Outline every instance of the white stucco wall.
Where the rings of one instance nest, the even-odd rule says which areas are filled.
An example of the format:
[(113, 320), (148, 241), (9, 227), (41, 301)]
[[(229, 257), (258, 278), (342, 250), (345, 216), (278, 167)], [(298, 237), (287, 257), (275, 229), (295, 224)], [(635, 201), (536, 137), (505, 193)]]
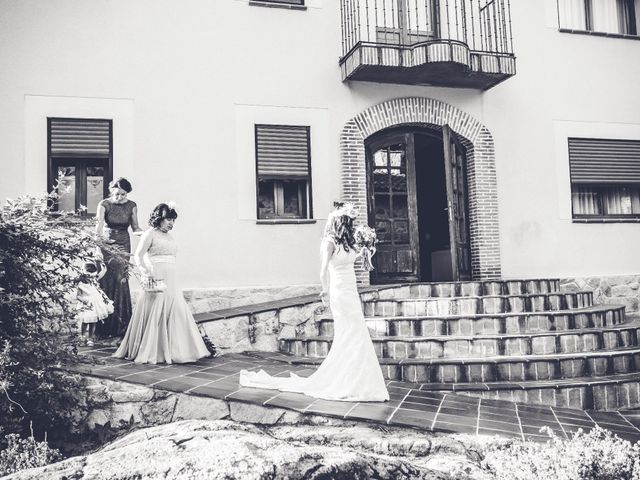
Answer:
[[(494, 136), (497, 156), (503, 271), (506, 276), (561, 275), (627, 273), (640, 271), (640, 261), (632, 248), (640, 238), (640, 224), (578, 225), (567, 219), (566, 156), (561, 158), (562, 134), (598, 124), (611, 133), (638, 137), (640, 94), (633, 79), (640, 78), (640, 42), (557, 33), (552, 10), (553, 2), (512, 2), (518, 75), (487, 92), (430, 87), (341, 82), (338, 60), (341, 50), (339, 2), (308, 0), (306, 11), (250, 6), (247, 0), (46, 0), (0, 0), (0, 198), (46, 189), (46, 116), (64, 115), (114, 118), (114, 175), (130, 177), (142, 222), (156, 202), (175, 199), (181, 208), (175, 235), (180, 243), (184, 287), (216, 287), (317, 284), (318, 244), (328, 210), (340, 193), (339, 134), (345, 122), (369, 106), (399, 96), (427, 96), (451, 103), (486, 123)], [(291, 123), (311, 126), (314, 225), (256, 225), (253, 123)]]
[(507, 277), (536, 276), (578, 276), (628, 274), (640, 272), (640, 257), (637, 246), (640, 242), (640, 225), (632, 223), (590, 224), (572, 223), (567, 138), (571, 136), (601, 138), (640, 139), (640, 41), (635, 40), (564, 33), (558, 31), (555, 0), (545, 0), (540, 2), (511, 2), (513, 15), (514, 47), (518, 60), (516, 76), (486, 93), (483, 100), (483, 120), (494, 135), (497, 165), (503, 275)]

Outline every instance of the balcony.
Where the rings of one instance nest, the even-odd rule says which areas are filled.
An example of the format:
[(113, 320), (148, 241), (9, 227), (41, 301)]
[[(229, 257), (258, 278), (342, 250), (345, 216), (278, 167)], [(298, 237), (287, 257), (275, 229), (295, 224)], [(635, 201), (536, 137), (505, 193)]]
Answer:
[(344, 81), (353, 80), (400, 84), (445, 86), (486, 90), (514, 75), (516, 67), (513, 51), (510, 8), (509, 0), (341, 0), (342, 36), (342, 54), (340, 64)]

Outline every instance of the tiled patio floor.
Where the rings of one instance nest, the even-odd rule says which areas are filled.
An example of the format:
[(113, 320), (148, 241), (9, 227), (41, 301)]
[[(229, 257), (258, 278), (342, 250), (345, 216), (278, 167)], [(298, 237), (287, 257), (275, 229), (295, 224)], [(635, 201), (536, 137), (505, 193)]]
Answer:
[(150, 387), (226, 400), (244, 402), (351, 420), (361, 420), (397, 426), (407, 426), (428, 431), (497, 435), (526, 440), (543, 441), (549, 438), (539, 431), (543, 426), (547, 426), (563, 439), (580, 428), (587, 431), (599, 425), (630, 441), (640, 441), (640, 410), (613, 412), (586, 411), (545, 406), (535, 406), (499, 400), (482, 399), (453, 393), (428, 391), (424, 385), (392, 381), (387, 382), (391, 400), (385, 403), (341, 402), (317, 399), (300, 394), (242, 387), (238, 384), (239, 372), (243, 369), (256, 370), (263, 369), (273, 375), (288, 375), (290, 371), (304, 377), (314, 370), (305, 366), (292, 365), (283, 361), (287, 357), (277, 353), (260, 353), (230, 354), (189, 364), (164, 365), (142, 365), (110, 357), (116, 347), (103, 347), (81, 352), (95, 358), (96, 362), (80, 363), (72, 369), (93, 376), (144, 385)]

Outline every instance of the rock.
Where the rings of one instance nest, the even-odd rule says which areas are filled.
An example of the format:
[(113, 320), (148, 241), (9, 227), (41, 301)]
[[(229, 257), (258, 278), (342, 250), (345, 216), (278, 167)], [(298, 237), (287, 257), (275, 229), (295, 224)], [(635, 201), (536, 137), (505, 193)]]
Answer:
[(314, 319), (315, 319), (316, 315), (322, 313), (322, 308), (323, 306), (321, 302), (316, 302), (311, 304), (299, 306), (289, 307), (280, 310), (279, 317), (279, 322), (286, 325), (297, 326)]
[(638, 298), (620, 297), (606, 297), (602, 299), (602, 303), (610, 305), (621, 305), (625, 306), (626, 313), (630, 313), (638, 311), (639, 305), (640, 302)]
[(611, 288), (611, 295), (614, 297), (631, 297), (637, 295), (631, 287), (631, 285), (616, 285)]
[(578, 282), (573, 279), (569, 281), (561, 282), (561, 291), (566, 292), (576, 292), (580, 291), (584, 289), (584, 287), (579, 285)]
[(90, 430), (94, 430), (98, 426), (103, 426), (107, 424), (110, 420), (107, 414), (104, 410), (95, 410), (91, 412), (87, 418), (86, 418), (85, 422)]
[(118, 404), (112, 404), (109, 409), (104, 411), (105, 415), (107, 416), (112, 427), (118, 429), (128, 428), (134, 424), (143, 422), (143, 417), (140, 411), (139, 405), (127, 403), (120, 403)]
[(170, 422), (172, 419), (175, 408), (178, 401), (178, 395), (172, 394), (168, 396), (164, 395), (159, 395), (150, 402), (145, 402), (141, 404), (140, 413), (142, 417), (142, 423), (145, 425), (155, 425)]
[(113, 386), (110, 393), (111, 395), (111, 400), (116, 403), (137, 402), (148, 402), (154, 398), (154, 390), (146, 387), (139, 387), (128, 384), (123, 384), (127, 386), (127, 389), (115, 390)]
[[(173, 478), (240, 479), (291, 479), (352, 478), (369, 479), (378, 478), (440, 480), (458, 478), (477, 479), (488, 478), (479, 470), (477, 461), (462, 455), (448, 453), (443, 455), (426, 448), (416, 449), (414, 453), (406, 447), (413, 444), (428, 445), (426, 434), (405, 430), (407, 438), (401, 438), (395, 430), (387, 441), (388, 432), (370, 426), (354, 431), (354, 438), (350, 439), (349, 430), (339, 426), (334, 432), (325, 427), (320, 434), (315, 434), (316, 427), (301, 427), (284, 430), (262, 430), (255, 427), (222, 420), (214, 421), (189, 420), (135, 431), (89, 455), (71, 458), (48, 466), (22, 471), (7, 477), (11, 480), (76, 478), (110, 480), (130, 478), (161, 479)], [(386, 441), (389, 447), (383, 448), (386, 454), (374, 452)], [(397, 441), (401, 442), (402, 448), (393, 445)], [(426, 467), (430, 462), (435, 468)]]
[(173, 413), (172, 421), (183, 420), (193, 420), (204, 419), (208, 420), (223, 419), (229, 415), (229, 409), (225, 401), (221, 400), (190, 395), (180, 395), (177, 401), (177, 404)]
[(256, 324), (262, 326), (264, 332), (268, 334), (269, 330), (272, 334), (277, 334), (280, 330), (279, 317), (278, 312), (274, 310), (275, 311), (270, 311), (256, 314), (255, 316)]
[(274, 425), (282, 418), (286, 411), (287, 410), (270, 407), (263, 407), (259, 405), (255, 405), (238, 402), (229, 402), (230, 410), (230, 418), (235, 421), (257, 424)]
[(229, 352), (242, 351), (247, 349), (251, 349), (248, 337), (249, 317), (245, 315), (228, 319), (206, 322), (200, 325), (216, 346)]

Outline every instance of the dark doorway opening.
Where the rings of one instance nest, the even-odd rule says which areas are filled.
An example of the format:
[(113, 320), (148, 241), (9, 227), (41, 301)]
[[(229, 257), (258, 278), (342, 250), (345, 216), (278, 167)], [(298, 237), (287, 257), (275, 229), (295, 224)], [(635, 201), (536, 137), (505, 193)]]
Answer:
[(448, 281), (453, 280), (450, 249), (449, 226), (447, 211), (447, 193), (443, 145), (441, 136), (420, 134), (415, 134), (415, 150), (417, 206), (420, 256), (420, 281)]
[(462, 146), (448, 126), (444, 126), (442, 130), (411, 126), (385, 130), (367, 139), (367, 177), (369, 223), (376, 229), (380, 243), (374, 261), (375, 270), (371, 274), (371, 283), (470, 280), (470, 259), (466, 188), (466, 155)]

